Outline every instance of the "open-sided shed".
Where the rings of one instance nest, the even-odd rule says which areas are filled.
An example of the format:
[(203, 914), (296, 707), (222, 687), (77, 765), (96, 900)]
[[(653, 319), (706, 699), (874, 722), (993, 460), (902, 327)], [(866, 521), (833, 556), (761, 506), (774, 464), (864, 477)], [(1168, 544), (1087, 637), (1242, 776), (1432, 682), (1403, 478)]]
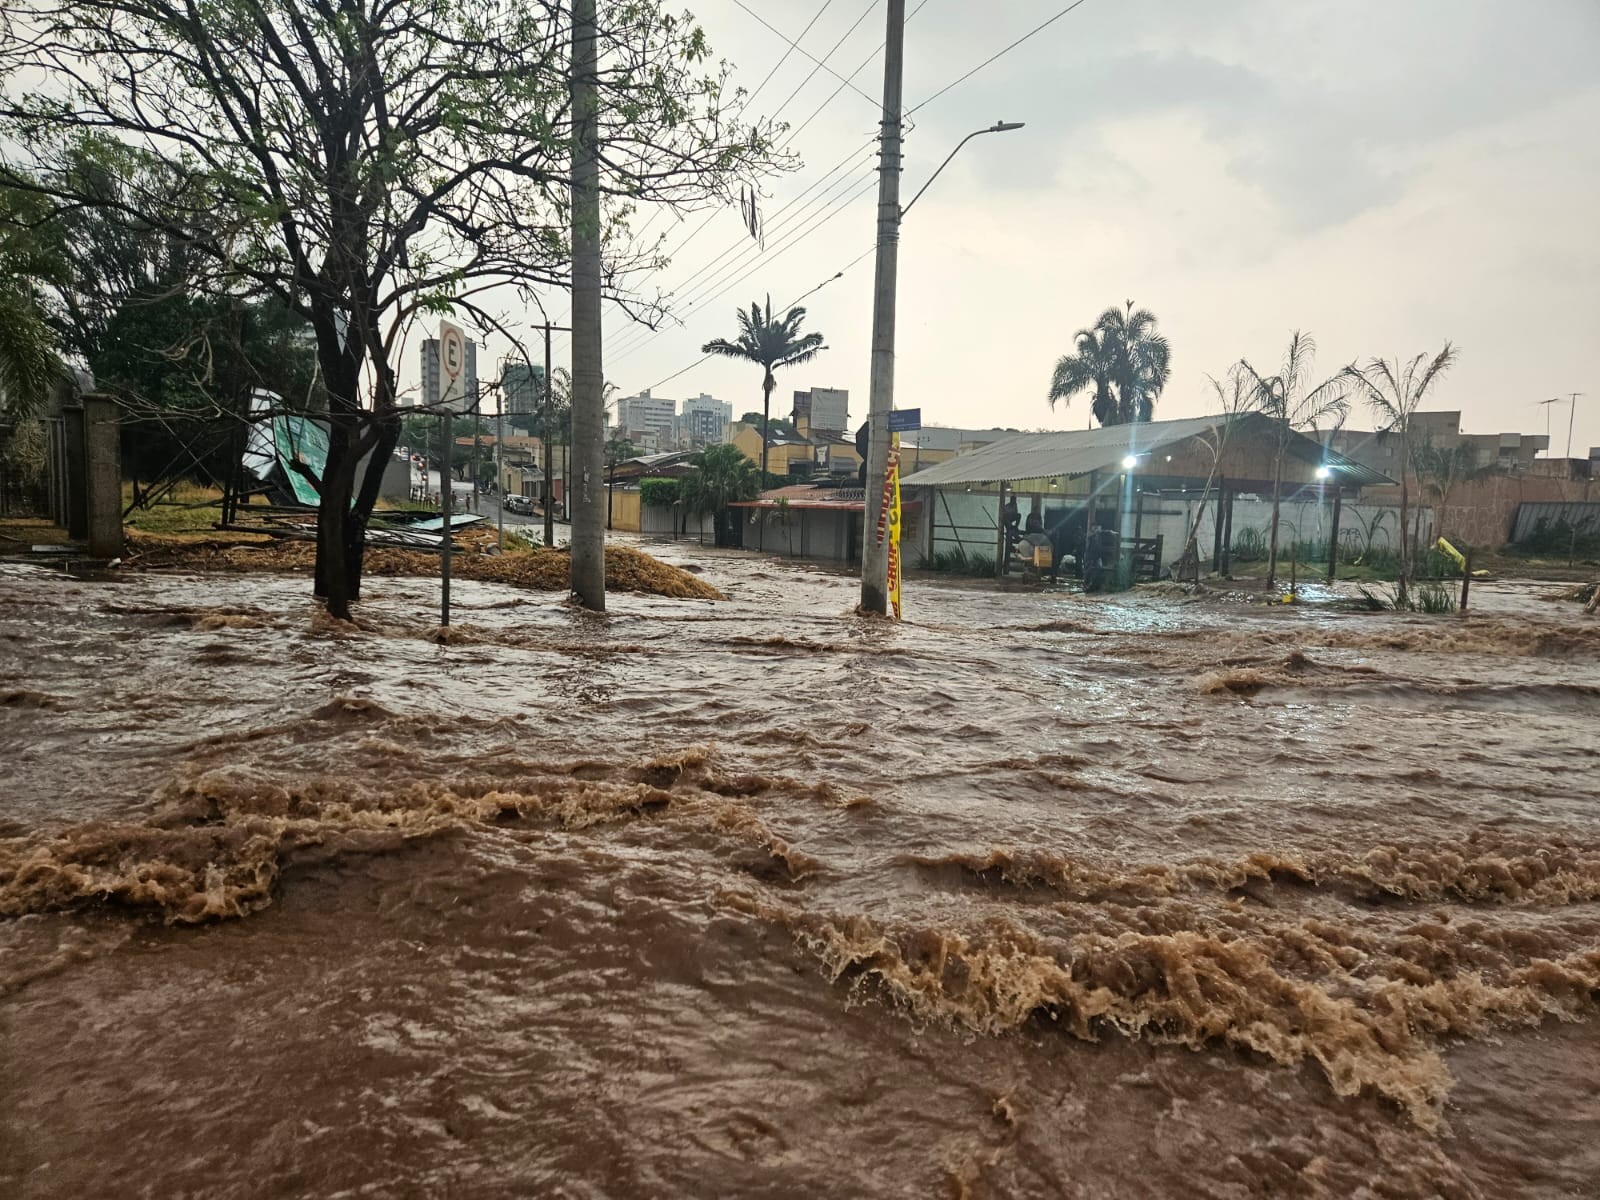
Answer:
[(1114, 530), (1124, 547), (1152, 565), (1177, 557), (1183, 547), (1164, 548), (1143, 537), (1143, 517), (1148, 497), (1196, 496), (1215, 508), (1212, 545), (1195, 548), (1225, 569), (1233, 497), (1242, 494), (1294, 496), (1311, 490), (1333, 502), (1336, 539), (1340, 503), (1364, 487), (1392, 482), (1380, 473), (1330, 450), (1319, 438), (1291, 431), (1279, 457), (1279, 425), (1260, 413), (1245, 413), (1101, 427), (1089, 430), (1019, 434), (907, 476), (902, 485), (924, 498), (927, 515), (916, 550), (925, 561), (942, 548), (975, 549), (994, 555), (1001, 570), (1007, 556), (1003, 507), (1005, 495), (1015, 495), (1023, 512), (1038, 508), (1057, 555), (1079, 556), (1090, 529)]

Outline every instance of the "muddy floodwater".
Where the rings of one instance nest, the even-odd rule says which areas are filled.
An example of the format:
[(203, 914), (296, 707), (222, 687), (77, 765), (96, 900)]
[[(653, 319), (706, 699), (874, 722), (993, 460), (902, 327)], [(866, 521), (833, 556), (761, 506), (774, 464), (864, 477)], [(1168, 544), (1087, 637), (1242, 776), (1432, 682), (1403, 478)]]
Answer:
[(5, 1197), (1550, 1197), (1600, 1194), (1600, 622), (1510, 585), (1475, 587), (1473, 615), (1429, 617), (1263, 608), (1169, 592), (1102, 599), (913, 582), (900, 626), (856, 619), (849, 577), (686, 545), (661, 551), (727, 592), (726, 603), (615, 596), (604, 618), (503, 586), (458, 582), (455, 635), (434, 641), (435, 581), (371, 579), (359, 631), (316, 616), (304, 577), (152, 575), (83, 581), (28, 567), (0, 568), (0, 1189)]

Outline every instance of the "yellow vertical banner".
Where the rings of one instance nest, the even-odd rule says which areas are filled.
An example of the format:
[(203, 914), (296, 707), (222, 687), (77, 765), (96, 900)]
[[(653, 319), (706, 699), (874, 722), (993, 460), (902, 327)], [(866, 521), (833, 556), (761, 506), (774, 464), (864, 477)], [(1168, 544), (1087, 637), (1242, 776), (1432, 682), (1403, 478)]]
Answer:
[(899, 457), (900, 439), (898, 434), (892, 434), (885, 488), (888, 492), (888, 582), (889, 596), (895, 618), (901, 618), (901, 576), (900, 545), (902, 525), (901, 493), (899, 475)]

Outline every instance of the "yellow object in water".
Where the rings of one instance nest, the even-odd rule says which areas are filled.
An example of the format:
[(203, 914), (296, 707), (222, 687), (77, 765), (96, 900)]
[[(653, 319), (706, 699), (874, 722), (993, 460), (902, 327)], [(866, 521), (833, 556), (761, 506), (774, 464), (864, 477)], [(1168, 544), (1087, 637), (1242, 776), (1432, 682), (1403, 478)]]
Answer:
[(1444, 538), (1439, 537), (1436, 544), (1439, 550), (1449, 556), (1457, 563), (1458, 567), (1465, 568), (1466, 560), (1463, 554)]
[(1053, 552), (1052, 547), (1046, 545), (1034, 546), (1033, 555), (1033, 566), (1037, 569), (1042, 570), (1051, 568), (1053, 561)]

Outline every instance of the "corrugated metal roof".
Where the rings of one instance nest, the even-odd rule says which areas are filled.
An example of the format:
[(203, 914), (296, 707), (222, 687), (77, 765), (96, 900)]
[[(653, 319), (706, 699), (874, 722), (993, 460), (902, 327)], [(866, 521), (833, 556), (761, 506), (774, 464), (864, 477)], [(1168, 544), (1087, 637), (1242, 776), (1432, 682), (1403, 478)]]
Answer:
[[(914, 473), (903, 481), (908, 486), (943, 486), (1083, 475), (1095, 471), (1119, 469), (1125, 455), (1143, 456), (1195, 437), (1209, 434), (1231, 421), (1264, 422), (1268, 419), (1253, 413), (1231, 418), (1221, 415), (1102, 427), (1085, 430), (1018, 434)], [(1381, 474), (1322, 447), (1321, 443), (1297, 433), (1290, 452), (1304, 461), (1325, 463), (1345, 483), (1362, 486), (1392, 482)]]

